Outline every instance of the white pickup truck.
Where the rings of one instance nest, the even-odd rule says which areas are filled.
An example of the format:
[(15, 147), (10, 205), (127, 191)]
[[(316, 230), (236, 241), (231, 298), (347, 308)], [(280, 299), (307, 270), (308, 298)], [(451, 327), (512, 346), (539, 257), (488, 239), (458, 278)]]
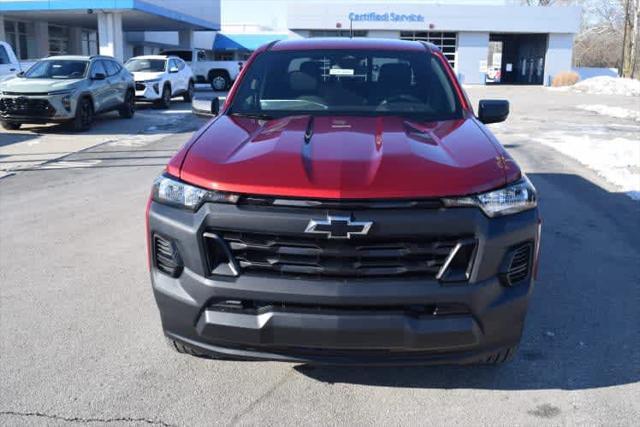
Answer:
[(213, 53), (202, 49), (173, 49), (171, 50), (164, 50), (160, 52), (161, 55), (176, 56), (188, 63), (191, 68), (198, 83), (210, 83), (214, 91), (223, 91), (229, 89), (237, 77), (243, 65), (242, 61), (217, 61), (212, 58)]
[(16, 56), (11, 46), (7, 43), (3, 41), (0, 41), (0, 80), (8, 78), (28, 69), (36, 61), (26, 62), (20, 62)]

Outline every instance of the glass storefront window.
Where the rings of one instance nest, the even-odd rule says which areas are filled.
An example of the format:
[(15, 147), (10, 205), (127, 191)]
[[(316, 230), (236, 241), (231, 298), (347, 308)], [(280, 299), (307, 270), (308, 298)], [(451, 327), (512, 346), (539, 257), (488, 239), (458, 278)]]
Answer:
[(5, 20), (5, 34), (6, 40), (12, 47), (18, 59), (23, 60), (30, 58), (29, 46), (29, 42), (32, 37), (28, 33), (28, 27), (25, 22), (21, 22), (9, 20)]
[(98, 54), (97, 36), (97, 32), (89, 30), (83, 30), (81, 34), (81, 44), (82, 54), (87, 56), (94, 55)]
[(48, 25), (49, 41), (49, 55), (63, 55), (69, 53), (69, 33), (68, 28), (55, 25)]

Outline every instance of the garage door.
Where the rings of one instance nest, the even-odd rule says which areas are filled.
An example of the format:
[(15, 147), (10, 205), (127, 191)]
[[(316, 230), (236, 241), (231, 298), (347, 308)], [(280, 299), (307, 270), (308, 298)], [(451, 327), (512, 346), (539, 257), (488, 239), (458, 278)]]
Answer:
[(403, 31), (401, 34), (401, 39), (408, 40), (426, 41), (434, 44), (440, 48), (447, 59), (451, 66), (455, 69), (457, 42), (457, 33), (453, 32), (434, 32), (430, 31), (426, 32), (410, 31)]

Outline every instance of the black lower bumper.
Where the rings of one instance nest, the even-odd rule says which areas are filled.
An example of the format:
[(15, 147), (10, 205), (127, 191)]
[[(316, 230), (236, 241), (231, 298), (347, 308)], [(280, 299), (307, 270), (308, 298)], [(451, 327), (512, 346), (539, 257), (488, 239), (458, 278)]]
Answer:
[[(202, 352), (236, 358), (277, 360), (313, 363), (350, 364), (404, 364), (471, 363), (485, 360), (490, 354), (517, 345), (520, 339), (533, 282), (532, 274), (512, 286), (507, 286), (502, 278), (506, 258), (514, 246), (527, 242), (537, 245), (539, 221), (537, 211), (533, 210), (505, 218), (488, 219), (475, 209), (443, 209), (393, 213), (359, 212), (352, 215), (374, 217), (380, 224), (406, 214), (406, 226), (415, 233), (449, 232), (453, 235), (473, 233), (479, 242), (469, 280), (449, 283), (419, 276), (399, 277), (351, 278), (262, 274), (242, 272), (236, 276), (216, 276), (208, 273), (202, 234), (213, 226), (220, 228), (262, 229), (277, 228), (275, 221), (259, 209), (222, 205), (206, 206), (194, 213), (151, 203), (149, 217), (150, 236), (159, 233), (174, 242), (184, 266), (178, 277), (171, 277), (159, 270), (151, 259), (151, 276), (165, 334)], [(293, 229), (320, 213), (310, 210), (299, 209), (275, 215)], [(380, 228), (372, 233), (384, 233)]]

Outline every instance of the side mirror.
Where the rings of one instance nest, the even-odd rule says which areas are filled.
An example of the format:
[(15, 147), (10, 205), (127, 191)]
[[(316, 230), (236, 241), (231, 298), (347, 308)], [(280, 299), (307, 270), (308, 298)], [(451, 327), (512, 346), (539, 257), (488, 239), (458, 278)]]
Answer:
[(92, 76), (92, 80), (104, 80), (106, 79), (106, 75), (103, 73), (97, 73)]
[(15, 75), (18, 77), (24, 77), (25, 73), (24, 71), (21, 71)]
[(173, 67), (169, 69), (169, 73), (176, 73), (180, 70), (177, 67)]
[(216, 97), (211, 100), (211, 102), (210, 111), (212, 115), (216, 116), (219, 114), (220, 108), (220, 98), (218, 97)]
[(208, 108), (205, 107), (207, 104), (205, 100), (194, 99), (192, 103), (192, 111), (195, 115), (203, 117), (214, 117), (218, 115), (223, 105), (226, 98), (224, 97), (217, 97), (212, 99), (208, 105)]
[(478, 119), (485, 124), (501, 122), (505, 121), (509, 113), (509, 102), (506, 100), (482, 100), (479, 102), (478, 113)]

